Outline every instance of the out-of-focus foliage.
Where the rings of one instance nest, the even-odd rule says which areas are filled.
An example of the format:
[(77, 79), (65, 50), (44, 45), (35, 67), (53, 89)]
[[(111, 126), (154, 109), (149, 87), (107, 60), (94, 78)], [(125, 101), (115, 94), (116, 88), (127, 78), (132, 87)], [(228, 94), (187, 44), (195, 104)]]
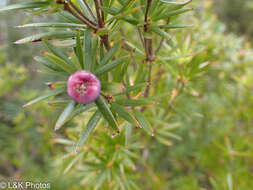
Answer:
[[(24, 80), (33, 80), (27, 66), (20, 65), (16, 62), (8, 62), (3, 58), (6, 53), (3, 48), (0, 64), (1, 71), (0, 88), (4, 90), (0, 96), (0, 128), (1, 132), (0, 145), (1, 152), (0, 161), (0, 177), (32, 180), (47, 181), (52, 182), (52, 189), (165, 189), (185, 190), (208, 189), (249, 190), (253, 189), (252, 177), (253, 153), (252, 136), (253, 102), (252, 98), (253, 70), (253, 51), (251, 45), (232, 34), (225, 34), (225, 26), (209, 13), (208, 4), (199, 3), (196, 7), (196, 16), (192, 18), (182, 17), (183, 20), (195, 25), (194, 30), (175, 31), (170, 34), (175, 37), (170, 43), (162, 48), (161, 54), (168, 54), (168, 59), (160, 61), (161, 66), (154, 67), (153, 75), (157, 76), (156, 91), (162, 91), (165, 87), (171, 90), (171, 97), (161, 95), (161, 102), (173, 101), (166, 123), (157, 122), (157, 118), (162, 117), (163, 113), (154, 108), (153, 112), (148, 110), (147, 115), (155, 128), (155, 137), (145, 135), (138, 129), (131, 128), (128, 124), (119, 127), (124, 129), (120, 135), (112, 139), (101, 126), (105, 126), (100, 120), (97, 129), (79, 154), (74, 153), (74, 146), (79, 137), (80, 132), (92, 114), (93, 110), (80, 115), (67, 125), (64, 132), (55, 134), (52, 127), (55, 121), (51, 121), (55, 112), (45, 103), (40, 103), (27, 109), (21, 109), (22, 104), (41, 92), (30, 89)], [(182, 88), (173, 88), (180, 78), (175, 78), (181, 70), (188, 69), (191, 62), (203, 70), (189, 69), (182, 78), (188, 79), (182, 93), (176, 98), (177, 92)], [(121, 31), (123, 35), (131, 35), (135, 33), (126, 27), (126, 31)], [(14, 68), (11, 75), (5, 71), (9, 66)], [(6, 81), (12, 81), (8, 87), (8, 94), (5, 90)], [(16, 82), (15, 78), (23, 79)], [(166, 106), (165, 103), (157, 106)], [(191, 73), (195, 77), (189, 77)], [(162, 130), (166, 127), (167, 131)]]
[(253, 4), (252, 0), (212, 0), (213, 8), (217, 13), (219, 18), (227, 25), (227, 31), (230, 32), (235, 32), (239, 34), (244, 35), (249, 39), (253, 40), (253, 27), (251, 23), (250, 25), (250, 22), (253, 17)]

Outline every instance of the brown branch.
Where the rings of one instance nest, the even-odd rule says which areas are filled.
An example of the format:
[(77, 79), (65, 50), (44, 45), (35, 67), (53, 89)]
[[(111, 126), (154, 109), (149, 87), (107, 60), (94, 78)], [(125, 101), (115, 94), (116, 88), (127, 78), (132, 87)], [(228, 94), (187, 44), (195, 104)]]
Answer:
[(98, 24), (92, 21), (81, 12), (79, 8), (75, 6), (75, 4), (70, 1), (69, 0), (69, 5), (70, 3), (71, 7), (73, 7), (76, 12), (86, 20), (88, 20), (86, 21), (90, 23), (91, 24), (96, 25)]
[(97, 14), (97, 18), (99, 26), (99, 27), (103, 27), (103, 23), (102, 18), (100, 14), (100, 9), (98, 0), (94, 0), (96, 12)]
[(87, 0), (83, 0), (83, 1), (87, 8), (90, 14), (93, 18), (96, 22), (97, 21), (95, 16), (92, 11), (90, 6), (89, 5), (86, 1)]
[(109, 51), (111, 47), (110, 46), (108, 37), (110, 36), (106, 35), (108, 34), (101, 36), (101, 39), (103, 43), (104, 44), (107, 51)]
[(148, 14), (152, 1), (153, 0), (147, 0), (147, 5), (145, 15), (144, 21), (147, 22), (148, 18)]
[[(147, 61), (151, 61), (151, 63), (154, 59), (153, 47), (152, 38), (150, 38), (144, 37), (144, 45)], [(147, 6), (146, 8), (144, 20), (146, 24), (144, 26), (144, 32), (148, 33), (152, 34), (151, 33), (148, 29), (148, 24), (149, 26), (148, 19), (148, 14), (152, 1), (153, 0), (147, 0)]]
[[(104, 24), (104, 13), (101, 8), (101, 17)], [(100, 0), (100, 4), (102, 8), (103, 6), (103, 2), (104, 1)]]
[(138, 28), (137, 28), (140, 39), (144, 47), (144, 40), (140, 29)]
[(91, 28), (95, 30), (98, 30), (98, 27), (97, 26), (90, 23), (82, 17), (73, 11), (70, 6), (66, 3), (64, 5), (64, 9), (80, 20), (85, 24)]

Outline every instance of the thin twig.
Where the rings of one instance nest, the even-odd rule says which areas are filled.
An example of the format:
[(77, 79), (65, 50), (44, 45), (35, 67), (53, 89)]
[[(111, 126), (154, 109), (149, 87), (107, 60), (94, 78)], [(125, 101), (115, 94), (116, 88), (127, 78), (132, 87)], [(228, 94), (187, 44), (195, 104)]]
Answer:
[(160, 41), (160, 42), (156, 50), (155, 51), (155, 55), (157, 55), (161, 48), (165, 39), (163, 37)]
[(90, 23), (94, 25), (96, 25), (98, 24), (92, 21), (81, 12), (79, 8), (78, 10), (78, 7), (74, 6), (76, 5), (70, 1), (69, 2), (69, 3), (74, 9), (77, 13)]
[(99, 3), (98, 0), (94, 0), (96, 12), (97, 14), (97, 18), (99, 26), (100, 27), (104, 26), (103, 25), (102, 19), (100, 13)]
[(153, 0), (147, 0), (147, 5), (145, 15), (144, 21), (147, 22), (148, 20), (148, 14), (152, 1)]
[[(144, 46), (146, 54), (147, 61), (152, 61), (154, 60), (153, 47), (152, 38), (148, 38), (144, 37)], [(148, 19), (148, 14), (152, 1), (153, 0), (147, 0), (147, 5), (145, 13), (144, 21), (146, 24), (144, 26), (144, 32), (148, 33), (152, 33), (148, 30), (148, 24), (149, 26)]]
[[(148, 97), (149, 96), (151, 81), (152, 66), (152, 62), (154, 61), (153, 47), (152, 38), (148, 38), (144, 37), (144, 46), (146, 54), (146, 62), (150, 63), (149, 64), (148, 71), (148, 76), (147, 83), (148, 83), (145, 89), (144, 93), (144, 97)], [(146, 8), (144, 20), (147, 23), (144, 26), (144, 32), (148, 32), (151, 33), (148, 29), (148, 14), (152, 1), (153, 0), (147, 0), (147, 6)], [(146, 108), (147, 107), (142, 107), (141, 111), (144, 111)]]
[[(155, 57), (157, 55), (161, 48), (165, 39), (166, 38), (162, 38), (156, 50), (155, 51)], [(168, 18), (166, 24), (169, 24), (170, 20), (170, 18)], [(167, 32), (167, 30), (164, 31)]]
[[(101, 17), (104, 24), (104, 18), (105, 20), (104, 15), (104, 13), (101, 8)], [(102, 8), (103, 6), (103, 2), (104, 1), (100, 0), (100, 4)]]
[(93, 18), (96, 22), (97, 21), (95, 16), (92, 11), (91, 7), (89, 5), (86, 1), (87, 0), (83, 0), (83, 1), (87, 8), (90, 14)]
[(137, 28), (140, 39), (144, 47), (144, 40), (140, 29), (138, 28)]
[(151, 82), (152, 67), (152, 62), (149, 62), (148, 73), (148, 78), (147, 83), (148, 83), (144, 93), (144, 97), (148, 97), (149, 95), (150, 88)]
[(86, 20), (82, 17), (73, 11), (67, 3), (64, 4), (64, 9), (66, 10), (74, 16), (80, 20), (85, 24), (89, 26), (91, 28), (95, 30), (98, 30), (98, 27), (88, 22), (86, 21), (88, 20)]

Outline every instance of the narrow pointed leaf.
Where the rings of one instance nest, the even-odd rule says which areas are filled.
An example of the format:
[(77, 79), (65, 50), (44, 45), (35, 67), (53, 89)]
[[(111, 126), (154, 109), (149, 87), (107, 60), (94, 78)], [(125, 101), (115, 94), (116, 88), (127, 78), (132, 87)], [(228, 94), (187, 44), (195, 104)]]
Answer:
[(51, 101), (47, 101), (48, 105), (53, 106), (51, 107), (61, 108), (65, 107), (69, 102), (69, 100), (53, 100)]
[(132, 51), (135, 51), (142, 55), (145, 55), (143, 51), (142, 51), (137, 47), (133, 44), (128, 41), (125, 40), (124, 43), (128, 46), (134, 50)]
[(147, 86), (147, 83), (141, 83), (139, 84), (138, 84), (126, 87), (123, 92), (119, 93), (120, 94), (115, 94), (118, 95), (125, 94), (133, 91), (136, 90), (142, 89), (143, 87)]
[(115, 103), (112, 103), (111, 105), (111, 109), (115, 112), (121, 117), (123, 118), (130, 123), (135, 126), (138, 126), (138, 122), (136, 120), (132, 115), (132, 114), (123, 108), (119, 105)]
[(157, 26), (152, 26), (148, 27), (151, 31), (157, 34), (166, 39), (169, 39), (170, 37), (170, 35), (166, 32), (163, 30), (162, 30)]
[(52, 54), (46, 52), (44, 55), (49, 59), (58, 67), (59, 67), (66, 72), (70, 74), (71, 74), (76, 71), (75, 67), (66, 62), (62, 59)]
[(160, 28), (169, 29), (185, 28), (189, 27), (193, 27), (193, 25), (183, 24), (169, 24), (165, 25), (161, 25), (159, 26)]
[(53, 90), (58, 89), (56, 88), (61, 88), (66, 87), (66, 81), (57, 81), (55, 82), (47, 82), (46, 85)]
[(60, 16), (66, 20), (66, 22), (74, 23), (81, 24), (82, 24), (82, 21), (81, 21), (68, 12), (64, 11), (62, 11), (58, 13), (59, 15)]
[(74, 160), (71, 160), (71, 161), (67, 166), (63, 172), (63, 174), (67, 174), (76, 163), (82, 158), (83, 154), (82, 152), (81, 154), (80, 154), (77, 156), (72, 159)]
[(65, 108), (64, 110), (59, 117), (55, 125), (55, 130), (58, 130), (66, 121), (69, 116), (70, 116), (74, 109), (76, 103), (73, 101), (71, 101)]
[(86, 16), (89, 18), (91, 18), (91, 14), (90, 16), (88, 9), (83, 1), (84, 0), (77, 0), (78, 4), (82, 10), (82, 11), (85, 15)]
[(153, 18), (153, 21), (155, 21), (166, 18), (173, 16), (176, 16), (182, 14), (186, 12), (192, 11), (194, 9), (190, 8), (184, 8), (182, 9), (181, 9), (173, 11), (167, 11), (161, 14), (156, 17)]
[(119, 98), (118, 100), (117, 98), (115, 102), (118, 104), (125, 106), (144, 106), (154, 104), (154, 101), (146, 99), (131, 99)]
[(186, 0), (180, 1), (166, 0), (160, 0), (160, 1), (168, 4), (181, 5), (185, 5), (189, 4), (192, 0)]
[(66, 122), (70, 120), (79, 114), (80, 114), (90, 109), (95, 107), (95, 104), (89, 104), (85, 105), (81, 104), (78, 104), (74, 109), (73, 111), (66, 121)]
[(108, 52), (104, 57), (100, 63), (102, 65), (106, 64), (115, 54), (119, 48), (120, 44), (121, 43), (116, 43)]
[(153, 130), (150, 124), (145, 117), (140, 111), (136, 109), (135, 111), (134, 109), (134, 113), (137, 120), (140, 124), (141, 128), (142, 126), (144, 130), (151, 135), (153, 134)]
[(85, 67), (87, 70), (91, 70), (92, 62), (93, 58), (92, 45), (92, 35), (90, 31), (91, 30), (87, 30), (85, 33), (84, 48), (84, 54), (85, 58), (84, 56), (85, 62), (84, 60), (85, 66)]
[(49, 1), (44, 2), (40, 1), (36, 2), (32, 2), (24, 3), (9, 5), (4, 7), (0, 9), (0, 12), (5, 11), (15, 10), (24, 9), (29, 9), (38, 8), (45, 7), (49, 5)]
[(51, 91), (50, 92), (40, 96), (29, 102), (22, 107), (26, 107), (38, 102), (45, 99), (50, 97), (53, 96), (63, 93), (65, 90), (65, 88), (62, 88), (58, 89)]
[(128, 59), (128, 57), (123, 57), (121, 58), (120, 58), (109, 63), (105, 65), (100, 67), (94, 72), (96, 75), (100, 75), (110, 71), (119, 65), (127, 61)]
[(63, 71), (60, 67), (56, 66), (53, 62), (52, 64), (52, 61), (45, 57), (40, 56), (36, 56), (35, 58), (34, 56), (34, 60), (38, 62), (39, 63), (43, 64), (43, 66), (44, 66), (50, 70), (51, 71), (59, 72)]
[(112, 7), (110, 8), (106, 7), (102, 7), (102, 10), (109, 14), (113, 15), (117, 15), (119, 13), (119, 9)]
[(95, 102), (100, 111), (105, 119), (109, 124), (109, 125), (111, 128), (113, 132), (113, 134), (117, 133), (119, 132), (118, 125), (115, 118), (114, 117), (110, 109), (107, 104), (103, 99), (101, 96), (100, 96)]
[(79, 152), (81, 148), (85, 143), (92, 132), (95, 128), (98, 122), (101, 117), (101, 113), (98, 111), (96, 111), (92, 116), (88, 122), (86, 126), (81, 133), (80, 138), (77, 144), (76, 148), (76, 152)]
[(54, 32), (49, 32), (37, 34), (21, 39), (15, 42), (15, 44), (23, 44), (32, 42), (36, 42), (44, 40), (55, 39), (64, 39), (71, 38), (75, 37), (76, 33), (77, 32), (71, 31), (56, 31)]
[(72, 65), (72, 63), (70, 59), (62, 52), (58, 49), (51, 45), (48, 41), (44, 41), (45, 46), (56, 56), (57, 56), (62, 59), (69, 64)]
[(84, 59), (83, 50), (82, 43), (80, 37), (80, 32), (77, 32), (76, 41), (76, 51), (77, 57), (79, 61), (81, 68), (84, 69)]
[(16, 27), (19, 28), (74, 28), (83, 29), (87, 29), (87, 26), (86, 25), (71, 23), (60, 23), (54, 22), (56, 23), (35, 23), (20, 25)]
[(128, 123), (126, 123), (125, 128), (125, 146), (128, 147), (130, 141), (131, 131), (132, 133), (132, 128), (130, 124)]

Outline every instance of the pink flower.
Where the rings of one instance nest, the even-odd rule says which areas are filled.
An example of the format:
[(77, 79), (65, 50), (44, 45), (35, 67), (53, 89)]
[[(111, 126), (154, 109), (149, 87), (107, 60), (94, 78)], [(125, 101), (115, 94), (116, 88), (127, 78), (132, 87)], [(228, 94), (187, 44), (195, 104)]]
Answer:
[(67, 91), (70, 97), (77, 102), (83, 104), (88, 104), (92, 102), (97, 99), (100, 93), (101, 85), (99, 79), (93, 74), (85, 70), (81, 70), (72, 74), (69, 78), (67, 84)]

